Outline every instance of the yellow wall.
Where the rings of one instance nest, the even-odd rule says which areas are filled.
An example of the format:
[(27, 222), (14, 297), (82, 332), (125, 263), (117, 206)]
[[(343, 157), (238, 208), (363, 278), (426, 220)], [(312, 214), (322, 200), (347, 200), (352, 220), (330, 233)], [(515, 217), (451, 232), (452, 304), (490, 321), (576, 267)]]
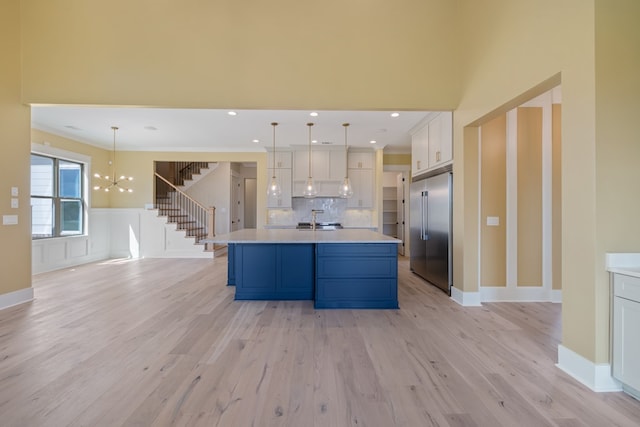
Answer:
[(255, 2), (220, 0), (146, 1), (114, 0), (107, 2), (79, 0), (22, 0), (23, 21), (24, 101), (28, 103), (47, 103), (141, 105), (184, 107), (334, 109), (423, 109), (450, 110), (457, 105), (460, 89), (460, 58), (455, 25), (456, 2), (449, 0), (407, 0), (401, 3), (377, 0), (367, 2), (278, 0), (274, 2)]
[[(506, 286), (506, 225), (507, 221), (506, 198), (506, 168), (507, 164), (506, 151), (506, 115), (502, 114), (481, 127), (481, 265), (481, 286)], [(488, 226), (486, 220), (488, 216), (499, 217), (499, 226)]]
[[(21, 83), (20, 40), (20, 2), (16, 0), (0, 1), (0, 53), (2, 57), (2, 65), (0, 69), (0, 147), (2, 151), (0, 173), (0, 215), (18, 215), (18, 225), (3, 225), (0, 221), (0, 295), (31, 287), (31, 237), (30, 214), (30, 186), (29, 167), (30, 161), (29, 138), (30, 116), (29, 108), (21, 104), (20, 93)], [(19, 209), (11, 208), (11, 187), (17, 187), (19, 191)]]
[[(563, 243), (563, 345), (592, 361), (606, 362), (603, 351), (602, 331), (593, 325), (608, 325), (607, 319), (596, 314), (596, 281), (600, 287), (604, 275), (604, 260), (596, 255), (596, 190), (595, 85), (595, 10), (593, 0), (543, 0), (535, 1), (517, 0), (461, 0), (459, 26), (464, 47), (462, 99), (454, 115), (454, 207), (454, 243), (457, 256), (454, 260), (454, 285), (463, 291), (478, 291), (476, 248), (473, 244), (477, 233), (477, 211), (473, 206), (475, 189), (470, 185), (474, 172), (472, 162), (466, 160), (468, 144), (472, 143), (473, 128), (562, 83), (563, 110), (562, 135), (563, 146), (562, 167), (563, 191), (562, 197), (563, 215), (562, 227)], [(597, 268), (599, 272), (597, 281), (594, 272)], [(469, 132), (461, 131), (469, 125)]]
[(411, 165), (411, 154), (394, 154), (383, 154), (383, 165)]
[(518, 286), (542, 286), (542, 108), (535, 107), (517, 108), (517, 282)]
[[(595, 128), (596, 174), (590, 178), (595, 181), (596, 191), (595, 257), (596, 263), (589, 273), (595, 276), (596, 286), (590, 290), (596, 301), (595, 307), (584, 307), (594, 309), (596, 336), (597, 361), (606, 361), (608, 356), (609, 287), (607, 274), (602, 269), (605, 252), (640, 252), (640, 197), (637, 189), (640, 182), (640, 134), (637, 123), (640, 116), (640, 48), (640, 3), (636, 0), (597, 0), (595, 25), (596, 73), (596, 95)], [(563, 216), (568, 217), (565, 193), (572, 190), (566, 186), (563, 190)], [(566, 157), (572, 155), (564, 150), (563, 155), (563, 168), (574, 160)], [(563, 84), (563, 127), (568, 113), (564, 101), (564, 88)], [(563, 129), (563, 151), (568, 143), (568, 137)], [(563, 290), (570, 279), (563, 270)], [(563, 220), (563, 227), (567, 227), (567, 222)], [(569, 244), (565, 239), (563, 245)]]

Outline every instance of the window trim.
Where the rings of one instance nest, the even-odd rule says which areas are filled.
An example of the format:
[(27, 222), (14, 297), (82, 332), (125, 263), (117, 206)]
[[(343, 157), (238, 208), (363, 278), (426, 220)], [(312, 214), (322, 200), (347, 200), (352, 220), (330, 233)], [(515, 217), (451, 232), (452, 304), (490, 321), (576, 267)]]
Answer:
[(82, 179), (82, 200), (84, 201), (83, 218), (83, 230), (81, 234), (57, 235), (49, 237), (37, 238), (32, 237), (31, 241), (39, 241), (53, 239), (64, 239), (75, 238), (89, 235), (89, 225), (88, 221), (89, 215), (89, 210), (91, 206), (91, 194), (89, 184), (89, 176), (91, 169), (91, 157), (81, 154), (53, 147), (46, 142), (43, 144), (33, 143), (32, 141), (30, 154), (56, 158), (56, 159), (78, 163), (82, 164), (83, 168)]

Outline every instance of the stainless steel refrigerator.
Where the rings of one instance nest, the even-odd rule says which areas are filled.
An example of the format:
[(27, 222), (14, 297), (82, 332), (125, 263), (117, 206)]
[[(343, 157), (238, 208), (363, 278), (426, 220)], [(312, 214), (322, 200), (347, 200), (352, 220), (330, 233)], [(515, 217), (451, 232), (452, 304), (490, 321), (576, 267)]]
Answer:
[(450, 289), (452, 285), (452, 174), (449, 168), (436, 175), (412, 181), (410, 189), (410, 267), (412, 271), (450, 295)]

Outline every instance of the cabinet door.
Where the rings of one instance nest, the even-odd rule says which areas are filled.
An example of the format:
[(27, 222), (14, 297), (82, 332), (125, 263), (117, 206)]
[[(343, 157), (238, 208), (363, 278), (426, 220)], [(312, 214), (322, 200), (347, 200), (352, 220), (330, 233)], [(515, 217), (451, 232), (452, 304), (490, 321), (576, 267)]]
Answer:
[(433, 168), (450, 161), (452, 158), (452, 113), (446, 112), (440, 114), (428, 124), (428, 164), (429, 168)]
[(347, 164), (346, 154), (344, 150), (330, 150), (330, 164), (329, 179), (333, 181), (341, 181), (344, 177), (346, 172)]
[(373, 180), (373, 170), (369, 169), (350, 169), (349, 174), (354, 194), (349, 200), (348, 198), (347, 206), (350, 208), (366, 208), (368, 209), (373, 207), (373, 189), (374, 185)]
[[(271, 196), (267, 196), (267, 208), (289, 208), (292, 206), (291, 201), (292, 188), (291, 173), (291, 169), (275, 169), (275, 175), (281, 187), (282, 192), (280, 197), (276, 198)], [(268, 169), (267, 180), (268, 184), (270, 182), (273, 175), (273, 169)]]
[(373, 153), (371, 152), (350, 152), (348, 156), (348, 169), (373, 169), (374, 162)]
[(640, 303), (615, 296), (613, 306), (613, 376), (625, 384), (637, 390), (640, 390), (640, 358), (640, 330), (638, 326), (640, 323)]
[[(293, 166), (291, 164), (293, 160), (291, 159), (292, 155), (290, 151), (280, 151), (276, 150), (275, 155), (275, 168), (282, 168), (289, 169)], [(267, 167), (272, 169), (274, 162), (274, 154), (271, 150), (268, 153)]]
[[(329, 151), (323, 150), (315, 150), (311, 149), (311, 173), (315, 181), (329, 180), (330, 159), (329, 156)], [(294, 181), (305, 181), (309, 175), (309, 154), (307, 150), (296, 150), (293, 157), (294, 167), (293, 173), (294, 175)]]
[(415, 176), (427, 170), (428, 166), (428, 150), (429, 130), (428, 126), (426, 126), (416, 131), (412, 136), (412, 176)]

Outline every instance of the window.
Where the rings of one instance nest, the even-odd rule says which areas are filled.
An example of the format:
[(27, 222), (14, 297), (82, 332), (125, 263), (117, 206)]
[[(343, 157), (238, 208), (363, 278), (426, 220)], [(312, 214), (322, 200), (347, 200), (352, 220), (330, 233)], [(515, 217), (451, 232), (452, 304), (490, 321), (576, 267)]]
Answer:
[(32, 238), (36, 239), (75, 235), (79, 235), (84, 233), (85, 204), (83, 183), (84, 165), (80, 163), (31, 153), (31, 195), (32, 217)]

